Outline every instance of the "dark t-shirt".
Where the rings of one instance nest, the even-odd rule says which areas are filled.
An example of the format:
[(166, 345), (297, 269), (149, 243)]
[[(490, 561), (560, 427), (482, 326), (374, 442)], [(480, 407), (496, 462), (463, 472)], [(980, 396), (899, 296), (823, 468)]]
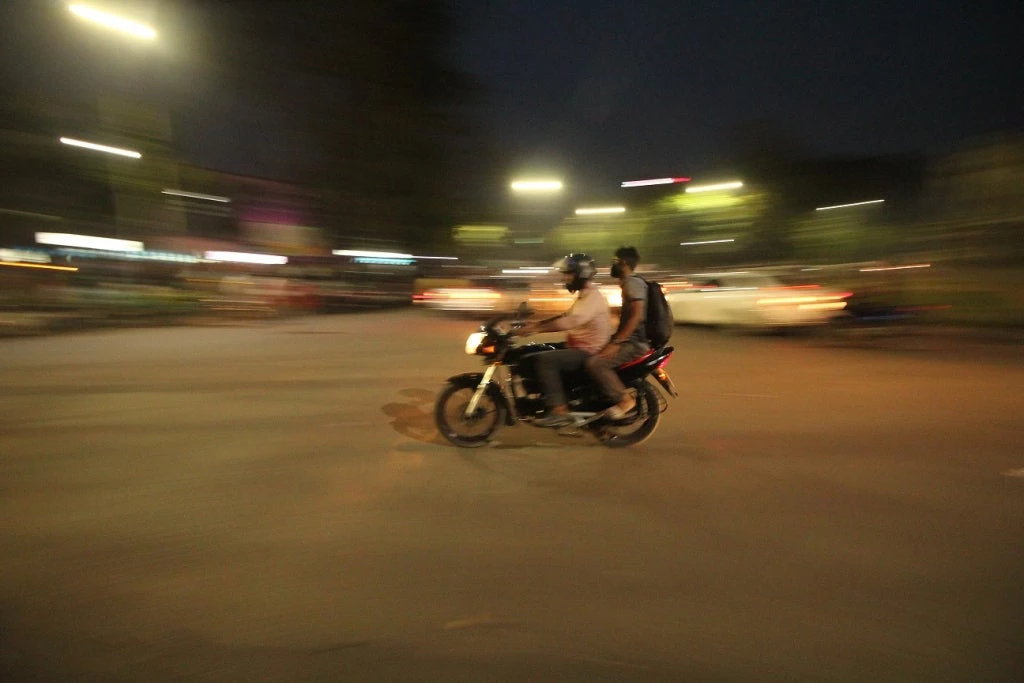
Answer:
[(631, 275), (622, 286), (622, 315), (627, 316), (630, 302), (640, 300), (643, 305), (640, 321), (630, 337), (629, 341), (639, 344), (647, 344), (645, 325), (648, 293), (646, 282), (637, 276)]

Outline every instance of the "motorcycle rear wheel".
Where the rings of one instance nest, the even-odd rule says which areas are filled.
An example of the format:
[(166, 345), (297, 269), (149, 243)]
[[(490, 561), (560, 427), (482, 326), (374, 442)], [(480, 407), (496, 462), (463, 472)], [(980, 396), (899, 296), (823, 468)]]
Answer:
[(480, 447), (486, 445), (505, 420), (505, 406), (497, 401), (488, 393), (483, 393), (472, 416), (466, 416), (465, 411), (475, 391), (472, 387), (448, 384), (439, 395), (435, 403), (434, 417), (437, 428), (442, 436), (452, 444), (463, 448)]
[(632, 446), (641, 443), (650, 437), (657, 427), (660, 417), (660, 404), (658, 391), (646, 380), (634, 386), (628, 387), (629, 391), (635, 392), (637, 417), (631, 421), (611, 422), (602, 420), (594, 423), (591, 428), (596, 437), (606, 446), (616, 448)]

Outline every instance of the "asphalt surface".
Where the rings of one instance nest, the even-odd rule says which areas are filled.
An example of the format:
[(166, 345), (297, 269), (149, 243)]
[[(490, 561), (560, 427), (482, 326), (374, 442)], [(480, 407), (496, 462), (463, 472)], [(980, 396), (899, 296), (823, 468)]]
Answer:
[(461, 349), (475, 323), (406, 310), (319, 317), (241, 326), (94, 331), (0, 342), (0, 681), (219, 681), (1024, 680), (1024, 397), (1021, 347), (946, 337), (875, 339), (777, 338), (676, 329), (670, 372), (681, 390), (648, 443), (623, 451), (525, 426), (504, 429), (490, 447), (464, 451), (442, 443), (432, 425), (432, 400), (447, 376), (481, 367)]

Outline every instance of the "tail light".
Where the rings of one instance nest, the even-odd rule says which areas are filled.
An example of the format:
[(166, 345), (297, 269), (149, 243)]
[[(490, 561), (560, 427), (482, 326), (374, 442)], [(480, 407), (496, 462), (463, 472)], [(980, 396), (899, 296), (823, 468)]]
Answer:
[(845, 308), (847, 303), (843, 300), (852, 296), (852, 292), (843, 292), (834, 294), (761, 298), (757, 300), (757, 305), (794, 305), (801, 309), (830, 309), (839, 310)]

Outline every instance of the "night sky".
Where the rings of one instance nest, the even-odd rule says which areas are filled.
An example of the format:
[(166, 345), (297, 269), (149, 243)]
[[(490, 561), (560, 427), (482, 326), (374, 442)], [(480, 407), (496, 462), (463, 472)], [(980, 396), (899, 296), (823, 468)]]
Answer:
[(514, 1), (468, 0), (461, 4), (462, 37), (457, 51), (461, 64), (494, 90), (486, 114), (496, 137), (524, 169), (547, 166), (570, 175), (614, 184), (623, 179), (699, 173), (726, 163), (736, 126), (759, 120), (786, 131), (811, 153), (861, 156), (893, 153), (940, 152), (972, 136), (1020, 125), (1024, 119), (1024, 2), (770, 2), (571, 0)]
[[(1024, 3), (1003, 1), (902, 3), (877, 0), (844, 3), (812, 2), (641, 0), (456, 0), (457, 32), (451, 55), (457, 67), (475, 76), (488, 94), (474, 112), (502, 156), (513, 161), (508, 172), (550, 171), (579, 186), (616, 187), (622, 179), (708, 173), (728, 164), (738, 126), (759, 121), (789, 134), (811, 154), (864, 156), (893, 153), (940, 153), (971, 137), (1022, 125), (1024, 118)], [(315, 89), (318, 83), (291, 76), (269, 86), (267, 98), (241, 97), (198, 68), (188, 70), (190, 16), (163, 11), (175, 4), (143, 0), (134, 4), (156, 21), (168, 23), (155, 53), (135, 46), (82, 48), (87, 33), (60, 7), (17, 32), (13, 4), (4, 9), (5, 39), (0, 44), (4, 76), (41, 89), (75, 92), (84, 99), (98, 83), (117, 83), (125, 93), (168, 97), (173, 108), (175, 144), (197, 164), (255, 175), (288, 177), (317, 143), (303, 135), (301, 119), (291, 115), (288, 94)], [(290, 3), (261, 3), (264, 9)]]

